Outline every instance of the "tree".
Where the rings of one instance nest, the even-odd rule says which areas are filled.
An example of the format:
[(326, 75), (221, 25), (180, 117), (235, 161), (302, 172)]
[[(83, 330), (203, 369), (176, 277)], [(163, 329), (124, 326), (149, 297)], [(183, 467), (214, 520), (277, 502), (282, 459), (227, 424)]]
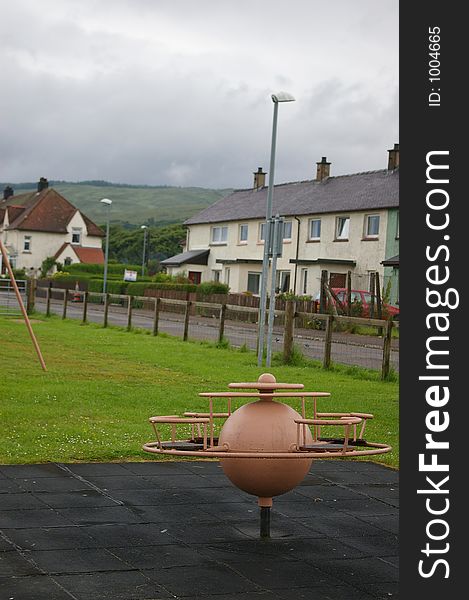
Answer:
[[(149, 227), (147, 231), (147, 237), (146, 256), (148, 264), (152, 260), (152, 267), (154, 267), (153, 261), (160, 261), (181, 252), (181, 243), (185, 240), (186, 232), (185, 227), (180, 224), (175, 224), (164, 227)], [(119, 262), (133, 264), (141, 264), (143, 253), (143, 237), (144, 233), (141, 228), (126, 229), (121, 225), (115, 224), (110, 226), (109, 247), (109, 257)]]

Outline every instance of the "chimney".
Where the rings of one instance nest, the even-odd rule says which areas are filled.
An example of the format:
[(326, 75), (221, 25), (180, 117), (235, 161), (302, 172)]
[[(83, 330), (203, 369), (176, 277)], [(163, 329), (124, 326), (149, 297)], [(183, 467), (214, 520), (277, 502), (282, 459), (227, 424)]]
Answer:
[(4, 188), (3, 195), (3, 199), (6, 200), (10, 197), (14, 195), (14, 191), (12, 187), (8, 185)]
[(253, 189), (257, 190), (262, 188), (265, 187), (265, 181), (266, 173), (263, 172), (262, 167), (258, 167), (258, 171), (254, 173), (254, 182)]
[(38, 193), (48, 188), (49, 184), (47, 179), (43, 177), (41, 177), (37, 185), (37, 189)]
[(388, 162), (388, 171), (392, 171), (398, 168), (399, 166), (399, 143), (395, 143), (393, 149), (389, 149), (388, 151), (389, 155)]
[(317, 162), (317, 169), (316, 180), (320, 182), (329, 177), (330, 171), (330, 165), (331, 163), (327, 161), (326, 157), (322, 157), (322, 158), (321, 162)]

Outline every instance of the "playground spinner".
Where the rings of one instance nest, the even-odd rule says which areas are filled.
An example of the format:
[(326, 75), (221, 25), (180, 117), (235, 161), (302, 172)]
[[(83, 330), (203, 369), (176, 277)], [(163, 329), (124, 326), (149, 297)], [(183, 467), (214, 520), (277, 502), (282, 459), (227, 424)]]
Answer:
[[(155, 434), (155, 440), (144, 444), (143, 449), (149, 453), (206, 458), (218, 458), (225, 474), (236, 487), (257, 497), (261, 513), (260, 537), (270, 537), (270, 511), (274, 497), (290, 491), (300, 483), (309, 471), (314, 458), (342, 458), (380, 454), (390, 452), (391, 445), (367, 441), (364, 437), (367, 421), (373, 418), (372, 414), (357, 412), (317, 412), (317, 399), (331, 396), (328, 392), (304, 391), (304, 385), (296, 383), (279, 383), (272, 374), (266, 373), (260, 376), (257, 382), (230, 383), (228, 392), (203, 392), (198, 395), (208, 399), (208, 412), (185, 412), (183, 416), (174, 415), (154, 416), (149, 419)], [(299, 401), (301, 414), (282, 401), (287, 399)], [(163, 441), (160, 428), (170, 425), (171, 439)], [(232, 400), (253, 400), (232, 411)], [(214, 423), (218, 420), (224, 420), (220, 433), (216, 437)], [(224, 412), (215, 412), (215, 402), (223, 403)], [(323, 436), (323, 427), (334, 435)], [(185, 432), (186, 439), (179, 438), (181, 431)]]

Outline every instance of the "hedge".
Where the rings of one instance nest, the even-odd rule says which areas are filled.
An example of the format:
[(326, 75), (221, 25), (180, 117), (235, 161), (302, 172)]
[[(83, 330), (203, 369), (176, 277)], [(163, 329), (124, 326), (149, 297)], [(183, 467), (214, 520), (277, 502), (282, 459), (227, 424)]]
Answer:
[(220, 282), (211, 281), (209, 282), (200, 283), (197, 287), (197, 292), (202, 295), (223, 294), (228, 294), (229, 290), (230, 289), (228, 285)]
[[(120, 280), (107, 279), (106, 292), (113, 294), (123, 295), (127, 294), (127, 282)], [(90, 292), (103, 292), (103, 279), (89, 279), (88, 290)]]
[[(102, 264), (74, 263), (66, 267), (67, 271), (71, 273), (75, 273), (97, 275), (104, 275), (104, 265)], [(119, 263), (108, 263), (108, 275), (114, 275), (123, 277), (125, 270), (131, 270), (139, 272), (141, 271), (141, 265), (134, 265)]]

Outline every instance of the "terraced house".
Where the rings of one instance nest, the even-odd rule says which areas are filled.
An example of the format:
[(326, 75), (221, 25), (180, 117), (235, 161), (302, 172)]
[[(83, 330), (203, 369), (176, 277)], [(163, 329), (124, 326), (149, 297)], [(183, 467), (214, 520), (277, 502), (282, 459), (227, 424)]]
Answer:
[(53, 188), (49, 188), (47, 179), (41, 178), (38, 184), (37, 191), (16, 195), (11, 187), (7, 186), (0, 201), (0, 235), (6, 247), (13, 268), (24, 269), (28, 275), (36, 275), (44, 259), (51, 257), (65, 265), (78, 262), (104, 264), (104, 255), (102, 249), (102, 239), (105, 235), (101, 229)]
[[(273, 194), (273, 213), (284, 217), (283, 252), (277, 264), (277, 289), (284, 292), (289, 291), (299, 295), (314, 295), (319, 292), (321, 271), (328, 270), (331, 287), (344, 287), (348, 270), (352, 272), (352, 284), (355, 289), (369, 289), (371, 272), (378, 272), (384, 285), (390, 292), (390, 301), (398, 302), (399, 228), (399, 145), (395, 144), (389, 152), (387, 169), (339, 176), (330, 176), (330, 164), (324, 156), (318, 164), (315, 179), (276, 185)], [(267, 190), (266, 175), (260, 166), (255, 175), (252, 189), (237, 190), (186, 221), (188, 227), (185, 251), (161, 262), (169, 273), (185, 272), (193, 282), (214, 280), (228, 283), (232, 292), (259, 293), (262, 266)]]

